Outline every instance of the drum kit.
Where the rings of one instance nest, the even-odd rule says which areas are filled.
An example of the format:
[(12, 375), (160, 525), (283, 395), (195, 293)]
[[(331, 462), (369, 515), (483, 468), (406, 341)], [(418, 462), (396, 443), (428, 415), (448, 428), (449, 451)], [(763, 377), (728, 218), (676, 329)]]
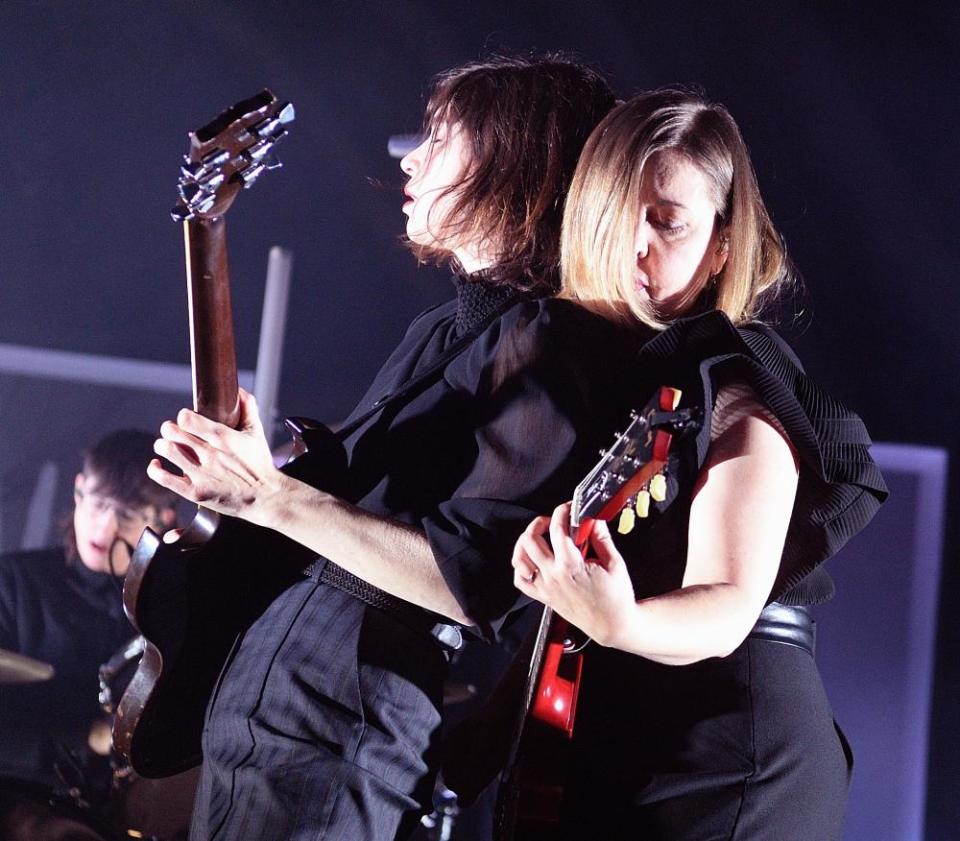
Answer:
[[(99, 703), (104, 715), (92, 723), (87, 745), (92, 755), (105, 761), (65, 769), (58, 764), (56, 771), (63, 784), (53, 787), (27, 780), (0, 776), (0, 841), (118, 841), (137, 838), (146, 841), (186, 841), (199, 769), (160, 780), (142, 778), (113, 750), (111, 734), (113, 714), (122, 691), (135, 670), (144, 649), (143, 637), (134, 637), (99, 669)], [(53, 666), (18, 653), (0, 649), (0, 686), (21, 685), (48, 681), (55, 675)], [(455, 794), (438, 781), (434, 794), (434, 812), (422, 818), (422, 836), (431, 841), (450, 841), (459, 810)], [(448, 682), (444, 695), (445, 704), (460, 704), (474, 698), (474, 686)], [(95, 773), (91, 768), (103, 768), (109, 779), (88, 779)], [(106, 791), (105, 796), (93, 792)]]
[[(5, 841), (117, 841), (140, 838), (146, 841), (183, 841), (187, 838), (193, 799), (198, 779), (198, 770), (161, 780), (148, 780), (137, 775), (125, 760), (112, 749), (111, 728), (115, 702), (135, 669), (143, 650), (143, 638), (135, 637), (100, 668), (100, 704), (104, 715), (92, 723), (88, 743), (91, 756), (99, 761), (79, 764), (57, 763), (55, 771), (62, 784), (52, 787), (36, 782), (13, 778), (0, 778), (0, 840)], [(31, 684), (50, 680), (55, 673), (52, 666), (21, 654), (0, 649), (0, 686)]]

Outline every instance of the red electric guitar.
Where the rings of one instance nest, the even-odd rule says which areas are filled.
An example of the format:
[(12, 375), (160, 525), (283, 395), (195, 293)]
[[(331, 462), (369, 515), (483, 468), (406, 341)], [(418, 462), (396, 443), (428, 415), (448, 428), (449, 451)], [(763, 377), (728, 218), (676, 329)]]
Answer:
[[(524, 707), (501, 784), (497, 810), (496, 841), (547, 841), (555, 837), (563, 786), (565, 745), (573, 737), (577, 698), (584, 664), (582, 650), (590, 641), (546, 606), (534, 640), (528, 675)], [(571, 525), (577, 545), (586, 556), (594, 521), (620, 517), (619, 530), (624, 533), (632, 528), (636, 517), (647, 517), (651, 502), (663, 502), (666, 497), (665, 469), (673, 436), (699, 428), (699, 412), (689, 409), (677, 409), (681, 395), (677, 389), (663, 387), (641, 412), (632, 414), (629, 425), (575, 490), (571, 510)]]
[[(165, 777), (182, 771), (200, 762), (200, 741), (205, 709), (217, 678), (235, 640), (283, 590), (302, 577), (302, 570), (316, 556), (276, 533), (200, 508), (191, 524), (170, 544), (147, 528), (132, 557), (124, 588), (124, 609), (146, 640), (143, 657), (119, 704), (114, 725), (114, 744), (142, 777)], [(181, 168), (180, 198), (172, 216), (184, 226), (195, 411), (233, 427), (239, 419), (238, 388), (224, 217), (242, 188), (250, 187), (264, 171), (274, 167), (273, 150), (294, 117), (293, 105), (279, 102), (266, 90), (228, 109), (203, 128), (190, 133), (190, 150)], [(299, 419), (286, 422), (294, 433), (297, 458), (283, 469), (305, 480), (321, 457), (326, 458), (321, 474), (330, 477), (345, 469), (345, 457), (330, 431)], [(324, 487), (337, 487), (333, 477)]]

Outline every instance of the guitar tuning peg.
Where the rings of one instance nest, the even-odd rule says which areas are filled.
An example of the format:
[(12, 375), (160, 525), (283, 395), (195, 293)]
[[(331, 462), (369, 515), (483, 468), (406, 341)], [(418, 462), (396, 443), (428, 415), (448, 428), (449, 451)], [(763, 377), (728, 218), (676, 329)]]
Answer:
[(198, 180), (197, 183), (201, 190), (207, 193), (214, 193), (224, 183), (225, 177), (223, 173), (219, 171), (213, 171)]
[(283, 167), (283, 164), (277, 156), (275, 150), (271, 149), (261, 161), (267, 170), (275, 170)]
[(196, 212), (203, 213), (208, 212), (214, 205), (216, 201), (216, 196), (204, 193), (204, 197), (199, 201), (192, 205), (190, 208)]
[(247, 166), (245, 169), (239, 170), (239, 174), (244, 183), (244, 188), (247, 189), (253, 185), (258, 177), (266, 168), (263, 163), (256, 163)]
[(195, 216), (194, 212), (185, 204), (179, 204), (171, 210), (171, 216), (175, 222), (180, 222), (187, 221), (194, 218)]
[(252, 145), (242, 152), (242, 156), (248, 161), (253, 163), (257, 163), (269, 153), (273, 147), (273, 143), (271, 139), (264, 139)]
[(633, 509), (629, 507), (622, 509), (618, 522), (617, 528), (618, 534), (625, 535), (633, 530), (635, 523), (635, 515)]
[(197, 181), (204, 168), (201, 164), (193, 162), (185, 155), (183, 159), (184, 161), (180, 168), (181, 175), (184, 180), (191, 181)]
[(227, 150), (215, 149), (201, 159), (202, 168), (211, 169), (219, 167), (227, 163), (230, 159), (230, 154)]
[(188, 183), (181, 182), (178, 186), (178, 192), (185, 203), (189, 206), (194, 204), (199, 198), (203, 192), (202, 188), (197, 184), (192, 182)]
[(641, 518), (645, 518), (649, 516), (649, 511), (651, 494), (646, 490), (640, 490), (637, 495), (635, 505), (636, 515)]
[(278, 118), (281, 124), (287, 125), (295, 120), (295, 110), (293, 104), (288, 102), (284, 104), (278, 114)]
[(250, 133), (262, 139), (264, 139), (271, 135), (281, 124), (279, 115), (273, 117), (269, 117), (249, 128)]
[(658, 473), (651, 478), (649, 486), (649, 492), (651, 497), (654, 501), (661, 502), (666, 499), (666, 478), (662, 473)]

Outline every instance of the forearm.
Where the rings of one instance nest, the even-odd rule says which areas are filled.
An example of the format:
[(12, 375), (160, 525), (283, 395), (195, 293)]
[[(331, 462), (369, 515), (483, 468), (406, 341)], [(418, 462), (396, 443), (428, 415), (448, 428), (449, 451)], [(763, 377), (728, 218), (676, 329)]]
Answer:
[(424, 533), (414, 527), (370, 513), (296, 480), (285, 476), (285, 481), (269, 499), (263, 501), (257, 521), (282, 533), (322, 555), (358, 577), (393, 595), (464, 624), (473, 624), (461, 608), (442, 575)]
[(748, 635), (763, 607), (763, 598), (728, 582), (694, 585), (636, 602), (618, 627), (610, 629), (602, 643), (667, 665), (684, 665), (708, 658), (726, 656), (738, 647)]

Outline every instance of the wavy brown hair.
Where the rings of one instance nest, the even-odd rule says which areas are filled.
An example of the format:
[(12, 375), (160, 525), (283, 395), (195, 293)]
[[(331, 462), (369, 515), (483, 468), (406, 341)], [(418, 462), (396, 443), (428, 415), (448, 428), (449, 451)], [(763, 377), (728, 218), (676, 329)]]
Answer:
[(773, 224), (761, 196), (747, 147), (733, 118), (722, 105), (711, 103), (696, 93), (670, 88), (642, 94), (618, 106), (599, 124), (586, 145), (571, 186), (563, 225), (562, 246), (562, 296), (575, 299), (592, 309), (622, 321), (638, 320), (657, 329), (666, 324), (649, 302), (638, 295), (633, 282), (636, 260), (634, 241), (639, 220), (640, 190), (645, 166), (655, 154), (669, 150), (686, 156), (707, 179), (716, 213), (715, 225), (728, 252), (724, 267), (711, 281), (709, 302), (700, 297), (700, 303), (723, 311), (737, 324), (757, 317), (782, 288), (797, 281), (782, 239)]
[(553, 294), (559, 287), (560, 237), (564, 199), (580, 153), (589, 133), (616, 102), (606, 82), (596, 71), (558, 53), (537, 57), (498, 56), (445, 71), (434, 79), (424, 118), (424, 134), (434, 134), (441, 125), (458, 123), (471, 153), (463, 180), (444, 191), (454, 199), (438, 245), (407, 244), (420, 260), (459, 267), (450, 247), (453, 242), (474, 239), (494, 246), (496, 264), (482, 272), (485, 281), (541, 295)]

